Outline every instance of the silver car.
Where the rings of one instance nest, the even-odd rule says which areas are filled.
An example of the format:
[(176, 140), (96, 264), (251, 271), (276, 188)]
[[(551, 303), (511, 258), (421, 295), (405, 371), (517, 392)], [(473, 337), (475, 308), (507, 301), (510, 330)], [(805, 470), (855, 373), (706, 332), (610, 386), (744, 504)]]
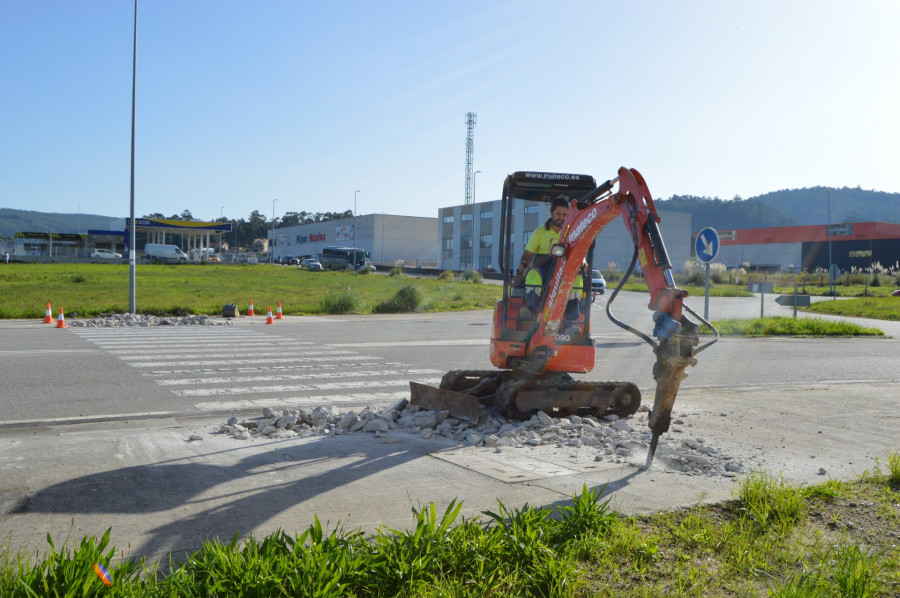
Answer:
[(89, 256), (92, 258), (115, 259), (121, 259), (122, 255), (118, 253), (113, 252), (112, 250), (99, 248), (94, 248)]

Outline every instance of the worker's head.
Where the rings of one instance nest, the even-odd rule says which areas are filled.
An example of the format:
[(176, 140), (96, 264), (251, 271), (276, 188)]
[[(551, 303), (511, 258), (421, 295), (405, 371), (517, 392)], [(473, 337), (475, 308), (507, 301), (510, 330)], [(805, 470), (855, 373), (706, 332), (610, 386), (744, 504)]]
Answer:
[(564, 196), (558, 196), (552, 200), (550, 208), (551, 208), (550, 224), (555, 228), (560, 228), (563, 224), (568, 212), (569, 203), (567, 198)]

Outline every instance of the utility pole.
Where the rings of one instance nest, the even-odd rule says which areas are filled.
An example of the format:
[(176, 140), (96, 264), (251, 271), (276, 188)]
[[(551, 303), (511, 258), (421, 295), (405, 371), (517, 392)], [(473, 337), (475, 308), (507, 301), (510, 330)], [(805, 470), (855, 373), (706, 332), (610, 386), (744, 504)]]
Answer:
[[(474, 131), (477, 119), (477, 114), (469, 111), (466, 115), (467, 134), (466, 141), (465, 197), (465, 205), (472, 205), (474, 194)], [(469, 246), (466, 250), (466, 256), (463, 255), (463, 243), (460, 243), (460, 255), (461, 261), (460, 265), (462, 269), (469, 269), (472, 258), (474, 245), (472, 230), (474, 230), (474, 223), (470, 219), (468, 227), (461, 222), (461, 235), (465, 237), (466, 229), (469, 228)], [(469, 217), (473, 217), (472, 213)]]
[(130, 220), (129, 243), (129, 310), (131, 314), (136, 314), (136, 233), (134, 183), (135, 163), (135, 123), (136, 91), (136, 54), (137, 20), (138, 0), (134, 1), (133, 54), (132, 104), (131, 117), (131, 138), (130, 181)]
[(828, 241), (828, 253), (830, 288), (830, 293), (835, 301), (835, 295), (834, 266), (832, 260), (832, 244), (831, 240), (832, 234), (831, 216), (830, 209), (830, 189), (826, 190), (827, 194), (827, 201), (828, 223), (827, 233)]

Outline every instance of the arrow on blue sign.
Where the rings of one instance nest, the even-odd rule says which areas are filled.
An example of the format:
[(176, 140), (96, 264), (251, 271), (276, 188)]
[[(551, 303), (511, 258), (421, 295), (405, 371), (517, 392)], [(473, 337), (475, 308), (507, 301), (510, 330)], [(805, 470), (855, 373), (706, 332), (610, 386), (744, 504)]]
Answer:
[(707, 227), (700, 231), (697, 236), (695, 247), (697, 258), (703, 262), (709, 262), (716, 258), (719, 247), (719, 238), (715, 228)]

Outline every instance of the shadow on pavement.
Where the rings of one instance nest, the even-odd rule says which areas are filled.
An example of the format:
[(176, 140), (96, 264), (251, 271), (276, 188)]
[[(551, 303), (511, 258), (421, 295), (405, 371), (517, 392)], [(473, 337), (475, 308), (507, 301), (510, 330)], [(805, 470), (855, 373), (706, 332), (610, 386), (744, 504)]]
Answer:
[(371, 438), (350, 441), (349, 437), (331, 437), (302, 443), (292, 440), (250, 445), (163, 462), (90, 474), (47, 487), (33, 494), (26, 511), (35, 513), (152, 516), (155, 523), (171, 512), (171, 521), (151, 528), (143, 545), (131, 544), (133, 556), (162, 555), (171, 552), (177, 559), (179, 551), (195, 551), (204, 540), (217, 538), (226, 543), (237, 535), (243, 536), (273, 518), (277, 526), (287, 531), (304, 529), (313, 522), (314, 512), (305, 513), (303, 521), (291, 520), (278, 521), (279, 515), (301, 503), (343, 487), (349, 492), (360, 492), (366, 485), (353, 488), (355, 483), (418, 458), (424, 454), (401, 444), (386, 444)]

